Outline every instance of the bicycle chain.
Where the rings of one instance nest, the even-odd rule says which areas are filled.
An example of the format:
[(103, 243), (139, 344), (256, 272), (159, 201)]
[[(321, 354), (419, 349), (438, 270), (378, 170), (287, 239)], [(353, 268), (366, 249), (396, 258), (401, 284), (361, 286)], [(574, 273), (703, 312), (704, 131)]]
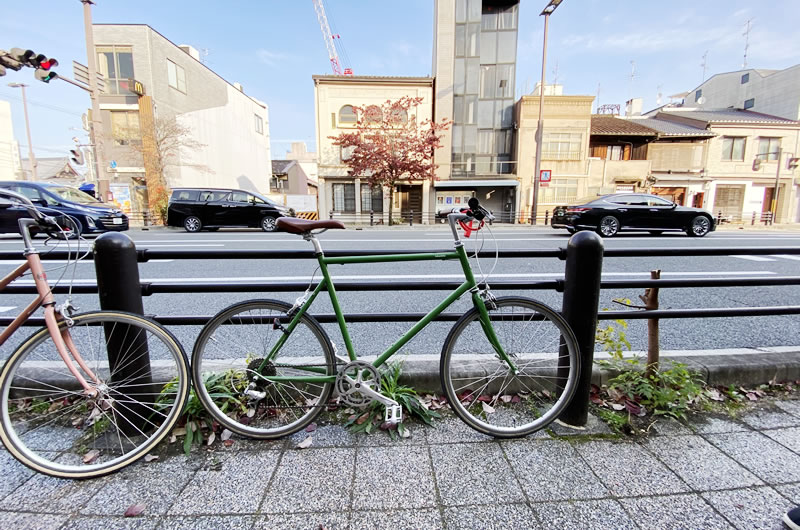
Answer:
[[(299, 406), (277, 405), (266, 407), (269, 409), (310, 409), (314, 408), (329, 407), (328, 403), (323, 405), (311, 405)], [(278, 368), (295, 368), (318, 367), (326, 367), (330, 364), (274, 364), (271, 366)], [(342, 366), (346, 364), (342, 362), (337, 362), (335, 365)]]

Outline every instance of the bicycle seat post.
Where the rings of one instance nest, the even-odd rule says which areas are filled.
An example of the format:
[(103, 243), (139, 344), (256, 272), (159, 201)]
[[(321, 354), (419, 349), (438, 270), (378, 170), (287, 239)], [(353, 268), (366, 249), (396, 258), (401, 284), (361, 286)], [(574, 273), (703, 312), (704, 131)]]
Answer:
[(301, 235), (304, 240), (311, 242), (314, 247), (315, 254), (319, 256), (324, 255), (319, 241), (316, 236), (317, 234), (325, 231), (324, 229), (319, 232), (315, 233), (310, 231), (301, 233)]

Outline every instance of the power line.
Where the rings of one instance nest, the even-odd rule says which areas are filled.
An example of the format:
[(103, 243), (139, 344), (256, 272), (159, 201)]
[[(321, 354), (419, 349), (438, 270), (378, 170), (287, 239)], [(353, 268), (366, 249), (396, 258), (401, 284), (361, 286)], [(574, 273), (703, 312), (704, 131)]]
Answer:
[[(28, 99), (27, 102), (30, 105), (45, 108), (56, 111), (80, 117), (82, 114), (66, 108), (48, 104), (44, 103), (34, 100)], [(22, 100), (21, 98), (12, 94), (4, 92), (0, 92), (1, 96), (21, 102)]]

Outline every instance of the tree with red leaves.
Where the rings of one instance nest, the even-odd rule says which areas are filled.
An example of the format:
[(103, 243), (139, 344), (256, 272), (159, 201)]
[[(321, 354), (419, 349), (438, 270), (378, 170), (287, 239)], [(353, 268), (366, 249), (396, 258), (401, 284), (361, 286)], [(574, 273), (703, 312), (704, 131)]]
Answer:
[(420, 121), (415, 113), (423, 98), (405, 96), (397, 101), (388, 100), (380, 106), (354, 107), (357, 117), (354, 129), (329, 137), (334, 145), (339, 146), (350, 155), (343, 161), (349, 168), (351, 176), (366, 177), (369, 187), (381, 186), (389, 189), (389, 224), (392, 224), (393, 193), (396, 185), (401, 181), (435, 179), (435, 171), (438, 166), (433, 163), (434, 150), (440, 147), (441, 133), (449, 128), (451, 121), (444, 119), (438, 123), (428, 119)]

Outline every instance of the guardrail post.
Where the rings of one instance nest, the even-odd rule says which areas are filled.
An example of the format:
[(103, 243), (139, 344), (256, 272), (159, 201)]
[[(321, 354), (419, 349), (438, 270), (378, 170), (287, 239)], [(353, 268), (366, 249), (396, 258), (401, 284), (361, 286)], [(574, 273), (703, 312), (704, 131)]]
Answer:
[(373, 226), (374, 222), (374, 210), (371, 209), (370, 212), (370, 226)]
[(717, 226), (719, 226), (721, 224), (722, 220), (722, 210), (718, 211), (717, 222)]
[(756, 213), (754, 210), (752, 214), (751, 226), (754, 226), (756, 217)]
[(566, 251), (565, 278), (562, 313), (574, 332), (579, 348), (580, 373), (577, 390), (572, 400), (558, 419), (569, 425), (579, 426), (587, 424), (594, 349), (598, 316), (599, 297), (604, 245), (601, 238), (593, 232), (582, 231), (571, 236)]
[(410, 210), (409, 219), (409, 226), (412, 226), (413, 228), (413, 219), (414, 211), (412, 210)]
[(329, 215), (329, 219), (333, 219), (333, 214), (334, 214), (333, 210), (330, 210)]
[[(94, 258), (101, 309), (124, 311), (141, 315), (144, 314), (135, 244), (127, 235), (117, 232), (109, 232), (98, 237), (94, 244)], [(153, 402), (157, 396), (157, 389), (153, 388), (147, 337), (132, 331), (127, 333), (124, 325), (115, 325), (112, 330), (109, 325), (105, 330), (107, 351), (112, 382), (123, 381), (127, 383), (118, 387), (118, 392), (146, 403)], [(124, 409), (124, 414), (115, 409), (115, 414), (125, 419), (121, 426), (126, 433), (135, 434), (140, 432), (139, 427), (143, 427), (149, 414), (146, 406), (137, 407), (130, 403)], [(130, 352), (137, 352), (136, 359), (130, 359)]]
[(548, 225), (549, 217), (549, 210), (546, 210), (545, 213), (544, 225), (546, 226)]

